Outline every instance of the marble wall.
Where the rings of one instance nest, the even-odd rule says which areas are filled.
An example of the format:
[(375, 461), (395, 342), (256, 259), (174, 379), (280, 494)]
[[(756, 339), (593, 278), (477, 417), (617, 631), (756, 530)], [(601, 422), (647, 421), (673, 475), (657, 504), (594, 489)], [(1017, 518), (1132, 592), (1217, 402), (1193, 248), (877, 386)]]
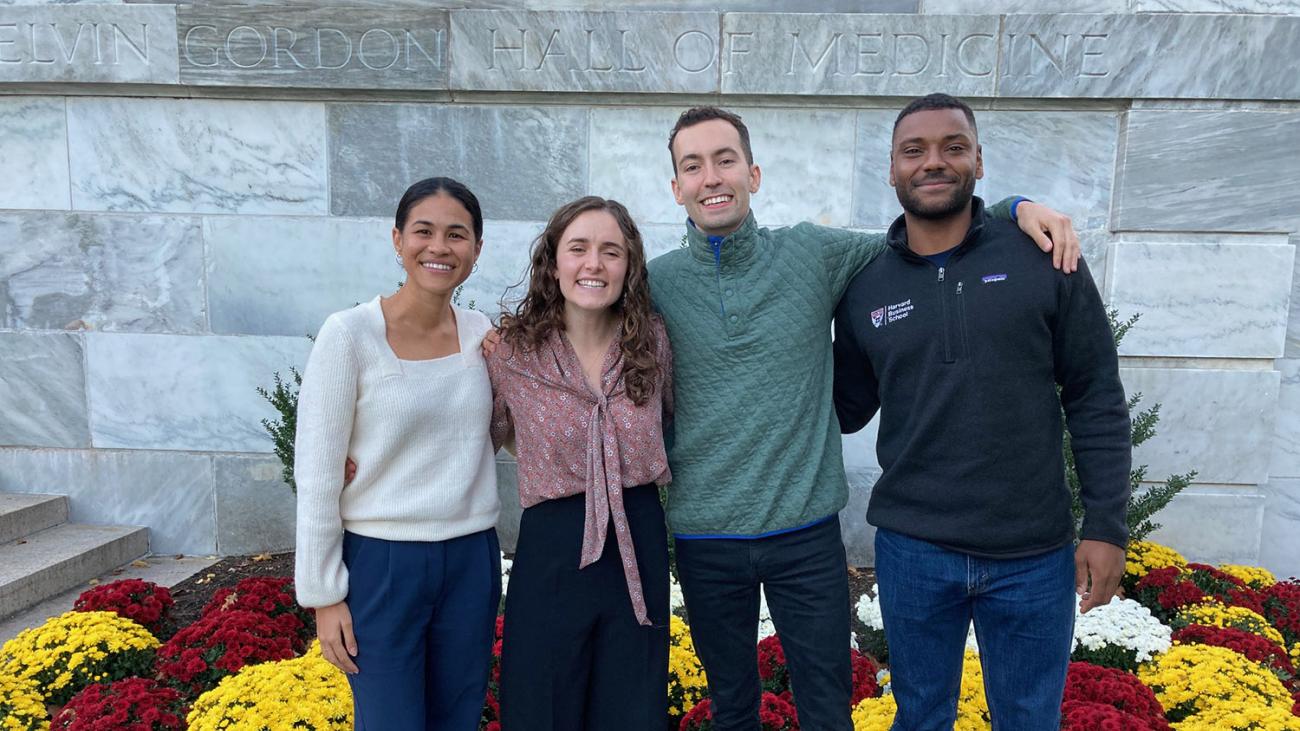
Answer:
[[(457, 176), (479, 193), (487, 218), (483, 259), (459, 298), (488, 313), (518, 294), (531, 243), (556, 205), (589, 192), (623, 200), (640, 221), (652, 256), (679, 246), (684, 215), (671, 196), (667, 133), (680, 109), (706, 101), (734, 108), (748, 121), (764, 184), (752, 203), (762, 224), (805, 221), (879, 231), (899, 212), (887, 178), (892, 120), (907, 97), (936, 90), (964, 95), (977, 111), (986, 174), (977, 191), (990, 200), (1020, 192), (1070, 214), (1104, 295), (1121, 316), (1142, 315), (1122, 346), (1124, 384), (1161, 410), (1159, 433), (1134, 455), (1153, 480), (1195, 469), (1198, 481), (1162, 515), (1159, 537), (1200, 561), (1260, 561), (1281, 574), (1300, 574), (1300, 203), (1300, 77), (1286, 71), (1300, 61), (1300, 3), (1295, 0), (833, 0), (813, 14), (795, 0), (723, 0), (704, 12), (685, 0), (565, 0), (480, 0), (193, 4), (0, 0), (0, 415), (0, 490), (66, 493), (76, 520), (148, 524), (157, 552), (239, 553), (291, 546), (294, 504), (259, 421), (273, 414), (254, 389), (304, 362), (323, 317), (398, 286), (389, 237), (394, 206), (406, 184), (433, 174)], [(841, 517), (851, 560), (870, 564), (872, 531), (862, 517), (878, 472), (874, 426), (844, 440), (853, 498)], [(503, 459), (504, 538), (513, 537), (513, 463)]]

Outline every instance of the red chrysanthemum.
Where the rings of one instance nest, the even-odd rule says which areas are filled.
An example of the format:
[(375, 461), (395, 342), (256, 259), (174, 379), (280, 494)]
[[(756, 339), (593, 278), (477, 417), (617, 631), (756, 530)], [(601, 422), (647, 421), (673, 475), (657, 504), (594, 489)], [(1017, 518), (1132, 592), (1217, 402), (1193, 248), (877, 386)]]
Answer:
[(1217, 627), (1202, 625), (1190, 625), (1176, 631), (1172, 636), (1173, 642), (1196, 643), (1227, 648), (1239, 653), (1253, 661), (1268, 666), (1288, 678), (1295, 675), (1292, 663), (1284, 648), (1272, 641), (1262, 636), (1232, 627)]
[(314, 633), (311, 614), (297, 603), (294, 595), (292, 578), (286, 577), (256, 577), (242, 580), (233, 587), (224, 588), (216, 592), (201, 612), (201, 616), (207, 616), (216, 612), (231, 611), (249, 611), (265, 615), (277, 631), (293, 638), (296, 652), (304, 652)]
[[(759, 718), (761, 731), (798, 731), (799, 727), (795, 709), (788, 692), (780, 695), (764, 691), (760, 700)], [(711, 704), (710, 699), (704, 699), (693, 707), (683, 718), (678, 731), (709, 731), (713, 728)]]
[(196, 696), (214, 686), (221, 678), (234, 673), (247, 665), (275, 660), (289, 659), (295, 656), (293, 637), (285, 634), (264, 614), (241, 610), (214, 612), (185, 627), (158, 650), (158, 677), (184, 692)]
[(1300, 642), (1300, 581), (1293, 579), (1276, 583), (1261, 592), (1263, 611), (1261, 612), (1275, 628), (1279, 630), (1289, 645)]
[(80, 595), (73, 606), (76, 611), (110, 611), (136, 622), (155, 634), (160, 631), (166, 616), (174, 602), (169, 590), (165, 587), (138, 579), (124, 579), (93, 587)]
[(186, 727), (185, 719), (186, 711), (184, 700), (176, 690), (158, 684), (155, 680), (136, 677), (131, 677), (108, 684), (91, 684), (76, 695), (52, 718), (51, 731), (183, 731)]
[(1073, 702), (1106, 705), (1141, 724), (1138, 728), (1156, 731), (1168, 731), (1164, 710), (1152, 691), (1135, 676), (1124, 671), (1083, 662), (1074, 662), (1069, 665), (1063, 702)]

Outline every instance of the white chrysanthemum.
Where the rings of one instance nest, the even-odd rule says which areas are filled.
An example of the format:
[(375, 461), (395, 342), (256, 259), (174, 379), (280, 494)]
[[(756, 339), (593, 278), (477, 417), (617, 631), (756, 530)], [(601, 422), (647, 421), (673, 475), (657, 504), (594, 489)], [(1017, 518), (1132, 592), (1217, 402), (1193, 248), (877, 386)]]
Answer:
[(501, 570), (502, 574), (501, 579), (501, 584), (502, 596), (506, 595), (509, 577), (513, 563), (511, 559), (507, 558), (503, 551), (501, 559)]
[(676, 578), (670, 575), (670, 614), (678, 614), (685, 606), (684, 596), (680, 585)]
[[(880, 606), (878, 585), (873, 585), (870, 594), (860, 597), (856, 609), (859, 620), (869, 628), (876, 630), (884, 630), (884, 621)], [(974, 652), (978, 653), (978, 645), (973, 624), (969, 626), (965, 644), (965, 648)]]
[(1154, 617), (1148, 609), (1134, 600), (1114, 597), (1109, 604), (1092, 609), (1086, 614), (1079, 614), (1077, 604), (1072, 651), (1082, 647), (1095, 651), (1109, 645), (1136, 651), (1136, 662), (1149, 661), (1154, 655), (1167, 651), (1171, 643), (1171, 629)]

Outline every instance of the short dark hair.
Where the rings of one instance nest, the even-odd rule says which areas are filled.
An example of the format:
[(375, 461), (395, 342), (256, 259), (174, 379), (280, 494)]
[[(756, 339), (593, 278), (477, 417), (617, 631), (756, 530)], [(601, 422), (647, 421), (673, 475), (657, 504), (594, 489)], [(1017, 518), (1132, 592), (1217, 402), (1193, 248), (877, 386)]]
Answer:
[(978, 131), (973, 110), (962, 100), (944, 93), (934, 93), (914, 99), (901, 110), (894, 123), (893, 130), (896, 132), (898, 126), (904, 118), (914, 113), (923, 111), (947, 109), (957, 109), (962, 111), (966, 117), (972, 129), (978, 138)]
[(431, 177), (416, 182), (408, 188), (400, 200), (395, 215), (395, 227), (400, 230), (404, 228), (411, 208), (425, 199), (441, 193), (445, 193), (460, 203), (471, 215), (476, 240), (481, 240), (483, 231), (483, 217), (478, 199), (465, 185), (449, 177)]
[(668, 147), (672, 160), (674, 173), (676, 173), (676, 160), (673, 145), (676, 137), (681, 130), (708, 121), (718, 119), (728, 122), (737, 130), (741, 141), (742, 151), (749, 166), (754, 164), (752, 149), (748, 130), (740, 116), (732, 112), (713, 106), (697, 106), (687, 110), (680, 115), (669, 136)]

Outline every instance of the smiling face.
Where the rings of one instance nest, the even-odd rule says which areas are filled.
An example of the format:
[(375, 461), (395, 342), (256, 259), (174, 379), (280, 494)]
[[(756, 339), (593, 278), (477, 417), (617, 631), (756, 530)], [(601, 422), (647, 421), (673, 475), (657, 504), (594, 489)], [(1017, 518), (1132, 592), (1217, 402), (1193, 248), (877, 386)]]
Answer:
[(443, 191), (416, 202), (410, 209), (403, 229), (394, 228), (392, 234), (394, 247), (407, 273), (407, 283), (435, 294), (448, 295), (467, 279), (481, 250), (482, 241), (475, 236), (472, 216), (463, 204)]
[(944, 108), (914, 112), (900, 119), (893, 136), (889, 182), (895, 187), (900, 204), (909, 213), (920, 218), (931, 220), (945, 219), (965, 211), (973, 195), (976, 180), (983, 177), (982, 154), (974, 131), (962, 109)]
[(725, 236), (738, 228), (750, 212), (750, 196), (759, 190), (761, 175), (760, 167), (747, 162), (739, 132), (730, 122), (722, 119), (711, 119), (679, 130), (673, 142), (673, 155), (675, 171), (672, 187), (677, 203), (685, 207), (691, 219), (699, 229), (707, 234)]
[(556, 252), (556, 277), (567, 311), (579, 310), (594, 312), (610, 310), (619, 301), (622, 294), (628, 267), (628, 249), (623, 233), (615, 217), (606, 210), (589, 210), (577, 215), (560, 236)]

